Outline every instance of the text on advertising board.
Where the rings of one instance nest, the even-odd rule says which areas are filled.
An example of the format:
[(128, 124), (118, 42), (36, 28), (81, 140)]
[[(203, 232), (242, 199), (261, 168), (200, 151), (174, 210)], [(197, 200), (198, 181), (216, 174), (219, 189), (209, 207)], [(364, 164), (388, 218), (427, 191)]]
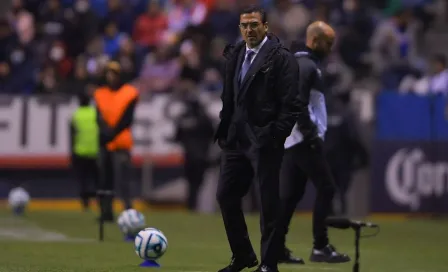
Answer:
[(428, 161), (424, 151), (418, 148), (410, 149), (404, 148), (399, 150), (388, 160), (385, 176), (385, 183), (386, 189), (391, 199), (398, 204), (403, 206), (407, 206), (415, 211), (419, 210), (422, 198), (437, 197), (441, 197), (448, 192), (448, 162), (442, 161), (432, 162)]
[[(11, 165), (18, 163), (25, 165), (32, 161), (45, 164), (45, 159), (58, 160), (66, 159), (69, 152), (69, 122), (72, 114), (77, 106), (77, 101), (73, 99), (65, 99), (51, 100), (34, 97), (1, 97), (0, 102), (0, 166)], [(173, 118), (177, 108), (170, 95), (160, 94), (147, 101), (141, 101), (137, 106), (132, 131), (135, 143), (132, 153), (137, 158), (149, 154), (156, 159), (168, 156), (172, 158), (181, 156), (181, 151), (178, 145), (170, 141), (174, 134), (174, 125)], [(218, 97), (203, 95), (201, 99), (207, 107), (207, 111), (216, 118), (221, 106), (221, 102)]]

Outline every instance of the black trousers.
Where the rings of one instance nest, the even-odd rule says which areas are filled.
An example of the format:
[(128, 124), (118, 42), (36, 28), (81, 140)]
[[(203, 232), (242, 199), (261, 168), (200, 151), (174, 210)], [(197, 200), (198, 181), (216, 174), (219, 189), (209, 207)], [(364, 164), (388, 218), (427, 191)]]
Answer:
[(292, 217), (297, 205), (304, 195), (308, 179), (312, 181), (315, 186), (317, 195), (315, 201), (313, 213), (313, 229), (314, 247), (319, 249), (325, 247), (329, 242), (325, 220), (330, 215), (332, 208), (332, 202), (336, 187), (324, 154), (323, 147), (323, 143), (321, 139), (313, 141), (313, 144), (305, 143), (300, 143), (286, 150), (283, 159), (280, 177), (280, 202), (281, 204), (278, 222), (278, 227), (284, 234), (281, 240), (285, 245), (286, 236)]
[(256, 185), (260, 193), (261, 207), (260, 225), (261, 231), (261, 260), (263, 264), (273, 267), (277, 265), (275, 254), (276, 254), (276, 248), (272, 247), (273, 239), (278, 238), (275, 233), (275, 224), (278, 210), (277, 206), (279, 202), (279, 188), (278, 184), (280, 167), (283, 154), (283, 146), (277, 148), (271, 147), (256, 149), (227, 149), (222, 151), (221, 169), (217, 192), (217, 199), (219, 203), (229, 243), (234, 257), (244, 259), (249, 257), (255, 255), (249, 236), (242, 208), (242, 199), (248, 192), (253, 179), (256, 181)]
[(350, 187), (351, 183), (351, 177), (352, 173), (350, 165), (345, 165), (337, 162), (333, 162), (329, 160), (329, 163), (332, 175), (333, 175), (335, 183), (338, 189), (337, 194), (335, 196), (338, 205), (338, 209), (334, 208), (333, 207), (333, 211), (343, 215), (347, 213), (347, 192)]
[[(126, 210), (132, 208), (130, 193), (130, 181), (131, 159), (130, 152), (127, 150), (108, 151), (103, 149), (100, 153), (99, 163), (100, 161), (100, 174), (101, 180), (100, 190), (113, 192), (117, 186), (118, 187), (118, 191)], [(110, 195), (103, 198), (104, 202), (104, 211), (107, 215), (112, 214), (112, 208), (113, 196)]]
[(75, 173), (75, 176), (79, 185), (79, 194), (83, 208), (87, 208), (89, 206), (89, 202), (90, 198), (95, 198), (97, 189), (98, 189), (99, 179), (98, 163), (96, 158), (86, 157), (74, 155), (72, 159), (72, 166)]
[(189, 210), (193, 211), (197, 210), (197, 203), (199, 191), (203, 183), (204, 177), (205, 172), (207, 168), (207, 161), (203, 160), (186, 159), (184, 166), (185, 177), (186, 177), (188, 184), (188, 191), (187, 206)]

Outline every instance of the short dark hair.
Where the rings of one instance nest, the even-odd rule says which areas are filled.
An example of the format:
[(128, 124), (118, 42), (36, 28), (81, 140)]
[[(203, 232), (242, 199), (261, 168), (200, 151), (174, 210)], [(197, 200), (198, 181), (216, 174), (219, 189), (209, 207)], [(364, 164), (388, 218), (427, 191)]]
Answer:
[(80, 106), (88, 106), (90, 103), (90, 99), (91, 99), (89, 95), (86, 93), (84, 92), (82, 92), (77, 95), (78, 101)]
[(447, 65), (447, 59), (445, 55), (443, 54), (435, 54), (432, 58), (434, 62), (435, 62), (442, 64), (445, 68)]
[(239, 15), (254, 13), (258, 13), (261, 15), (261, 19), (263, 24), (267, 22), (267, 15), (266, 11), (262, 8), (257, 6), (250, 6), (241, 10)]

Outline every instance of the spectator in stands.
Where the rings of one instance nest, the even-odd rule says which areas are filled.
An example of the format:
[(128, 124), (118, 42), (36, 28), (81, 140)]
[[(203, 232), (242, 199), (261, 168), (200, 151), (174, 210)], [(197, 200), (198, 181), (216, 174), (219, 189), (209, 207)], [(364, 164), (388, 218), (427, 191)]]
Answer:
[(161, 10), (158, 1), (152, 0), (148, 3), (147, 12), (139, 16), (134, 26), (133, 34), (133, 38), (137, 44), (138, 44), (148, 51), (154, 50), (156, 46), (161, 40), (163, 38), (163, 34), (166, 30), (168, 26), (168, 20), (166, 16), (162, 10)]
[(215, 5), (207, 17), (207, 24), (210, 29), (211, 35), (220, 37), (224, 39), (228, 43), (233, 43), (236, 41), (240, 34), (238, 30), (239, 18), (238, 13), (233, 10), (234, 2), (227, 0), (217, 0)]
[(315, 20), (318, 20), (326, 22), (330, 22), (331, 12), (331, 8), (328, 2), (326, 1), (316, 1), (315, 8), (314, 6), (313, 13), (313, 18), (314, 16)]
[(307, 25), (311, 19), (311, 15), (308, 9), (300, 3), (294, 3), (290, 0), (275, 0), (275, 6), (271, 10), (268, 16), (269, 20), (269, 25), (272, 32), (276, 33), (276, 35), (280, 35), (280, 32), (276, 30), (283, 30), (283, 38), (288, 41), (296, 40), (299, 35), (303, 34), (305, 29)]
[(413, 8), (415, 15), (419, 20), (422, 24), (422, 28), (423, 32), (426, 32), (433, 22), (435, 18), (435, 14), (433, 13), (429, 7), (431, 5), (436, 1), (432, 0), (409, 0), (405, 2), (407, 2), (409, 6)]
[(198, 49), (198, 45), (194, 42), (190, 40), (185, 40), (180, 47), (180, 56), (179, 61), (180, 59), (181, 70), (180, 79), (190, 80), (194, 83), (197, 84), (201, 79), (202, 66), (200, 53)]
[(64, 35), (64, 31), (66, 31), (66, 19), (64, 16), (64, 11), (61, 5), (60, 0), (47, 0), (44, 5), (40, 11), (39, 20), (39, 29), (41, 29), (43, 36), (43, 40), (50, 42), (56, 39), (62, 39)]
[(8, 63), (4, 61), (1, 61), (0, 64), (0, 93), (6, 93), (11, 89), (9, 85), (10, 68)]
[(218, 70), (214, 68), (209, 68), (204, 71), (204, 75), (202, 80), (200, 86), (201, 91), (210, 92), (221, 92), (223, 88), (223, 80)]
[(447, 60), (445, 55), (441, 54), (436, 54), (438, 55), (433, 56), (431, 64), (431, 74), (429, 88), (431, 93), (437, 94), (441, 94), (448, 95), (448, 73)]
[(398, 90), (403, 93), (412, 92), (420, 95), (435, 94), (439, 94), (448, 95), (448, 69), (447, 65), (446, 56), (442, 54), (435, 54), (430, 60), (431, 68), (428, 75), (418, 78), (411, 75), (408, 76), (403, 79)]
[(103, 51), (103, 40), (101, 36), (98, 36), (91, 40), (86, 48), (86, 52), (79, 56), (77, 62), (78, 62), (85, 66), (89, 76), (93, 81), (98, 81), (103, 75), (104, 68), (109, 60), (109, 56), (106, 55)]
[(204, 180), (204, 175), (209, 165), (210, 149), (214, 133), (213, 123), (206, 111), (204, 106), (195, 98), (190, 98), (185, 101), (186, 107), (186, 112), (182, 114), (176, 122), (176, 129), (175, 140), (180, 143), (183, 148), (185, 157), (184, 170), (184, 174), (188, 183), (188, 187), (187, 208), (191, 211), (197, 211), (199, 193)]
[(342, 93), (349, 92), (353, 88), (354, 84), (354, 73), (344, 62), (340, 60), (339, 56), (336, 54), (332, 54), (327, 58), (326, 63), (327, 63), (326, 67), (323, 71), (323, 75), (325, 80), (326, 89), (333, 93), (333, 94), (338, 93)]
[(76, 0), (73, 7), (75, 25), (73, 31), (73, 38), (70, 43), (72, 51), (73, 56), (77, 56), (83, 52), (89, 41), (95, 37), (99, 30), (100, 23), (99, 19), (92, 9), (90, 5), (91, 5), (89, 0)]
[(29, 51), (29, 57), (38, 63), (39, 59), (40, 58), (36, 58), (38, 46), (39, 44), (35, 41), (36, 35), (35, 22), (32, 14), (26, 9), (23, 0), (14, 0), (13, 3), (12, 12), (10, 12), (8, 17), (9, 23), (13, 32), (9, 41), (15, 45), (8, 43), (4, 45), (4, 49), (9, 50), (8, 55), (10, 55), (12, 47), (19, 45), (25, 49)]
[(361, 140), (359, 131), (354, 113), (349, 104), (350, 93), (340, 93), (335, 95), (330, 95), (327, 97), (328, 119), (328, 127), (325, 137), (324, 148), (326, 152), (326, 157), (335, 182), (339, 190), (334, 196), (337, 201), (333, 207), (333, 212), (341, 216), (347, 216), (347, 193), (350, 187), (353, 174), (355, 170), (368, 166), (368, 153)]
[(394, 89), (398, 88), (400, 82), (407, 74), (415, 73), (418, 66), (418, 61), (416, 43), (416, 26), (413, 22), (412, 11), (408, 9), (398, 8), (392, 17), (380, 23), (375, 31), (371, 40), (372, 58), (372, 62), (374, 70), (377, 74), (382, 76), (383, 89)]
[(94, 12), (99, 18), (103, 19), (107, 16), (108, 12), (108, 1), (102, 0), (89, 0), (90, 4), (91, 7)]
[(111, 58), (115, 56), (118, 53), (120, 45), (121, 39), (123, 39), (124, 35), (123, 33), (119, 31), (117, 24), (115, 21), (109, 21), (105, 24), (103, 40), (104, 44), (104, 53), (107, 55)]
[(142, 68), (139, 79), (139, 83), (142, 88), (140, 91), (162, 92), (171, 91), (180, 74), (180, 64), (178, 58), (173, 56), (172, 52), (173, 46), (171, 41), (162, 41), (155, 51), (148, 54), (145, 59)]
[(226, 41), (221, 38), (216, 38), (211, 41), (209, 53), (208, 54), (205, 58), (205, 67), (209, 68), (213, 68), (220, 72), (221, 77), (224, 77), (224, 70), (225, 66), (224, 61), (225, 60), (222, 54), (226, 45)]
[(111, 0), (107, 0), (108, 10), (107, 14), (105, 18), (105, 24), (111, 22), (115, 22), (118, 32), (128, 33), (132, 33), (133, 25), (134, 20), (132, 10), (129, 3), (131, 1)]
[(129, 82), (137, 77), (140, 68), (141, 62), (141, 58), (140, 54), (136, 50), (134, 43), (130, 37), (126, 36), (120, 39), (119, 50), (114, 59), (116, 61), (120, 64), (122, 71), (121, 75), (121, 79), (125, 82)]
[(38, 79), (36, 88), (36, 92), (39, 94), (53, 94), (61, 90), (61, 80), (60, 76), (57, 72), (55, 66), (50, 63), (47, 63), (38, 74)]
[(360, 0), (345, 0), (343, 5), (340, 23), (345, 29), (340, 35), (339, 41), (338, 51), (343, 61), (354, 71), (357, 78), (360, 78), (368, 75), (368, 66), (367, 55), (369, 48), (369, 40), (373, 33), (374, 29), (374, 23), (369, 11), (367, 10), (361, 5)]
[(79, 95), (86, 94), (90, 95), (92, 94), (95, 87), (89, 78), (88, 73), (86, 67), (82, 62), (79, 62), (75, 65), (74, 70), (74, 75), (72, 79), (69, 79), (65, 85), (65, 90), (63, 90), (70, 94)]
[(59, 41), (54, 41), (51, 46), (49, 51), (48, 52), (48, 62), (49, 62), (55, 67), (55, 71), (60, 79), (67, 79), (71, 74), (73, 66), (73, 61), (70, 56), (68, 56), (67, 52), (66, 47), (63, 42)]
[(8, 54), (9, 53), (7, 62), (9, 67), (9, 73), (7, 77), (7, 84), (8, 88), (7, 92), (12, 93), (18, 94), (31, 93), (34, 88), (34, 80), (36, 69), (36, 63), (33, 54), (32, 48), (26, 46), (22, 44), (16, 43), (8, 50)]
[(28, 44), (32, 42), (35, 37), (35, 29), (34, 18), (32, 14), (26, 10), (23, 4), (23, 0), (13, 0), (13, 6), (12, 11), (9, 15), (9, 20), (11, 24), (16, 29), (14, 29), (20, 43), (24, 44)]
[(179, 34), (183, 31), (189, 26), (197, 26), (201, 24), (205, 21), (207, 13), (207, 9), (204, 4), (196, 0), (173, 0), (172, 6), (170, 7), (168, 12), (169, 30), (174, 33)]
[(3, 19), (4, 20), (0, 20), (0, 44), (3, 46), (0, 46), (0, 60), (3, 61), (9, 59), (9, 52), (12, 47), (17, 43), (17, 37), (12, 30), (7, 20)]

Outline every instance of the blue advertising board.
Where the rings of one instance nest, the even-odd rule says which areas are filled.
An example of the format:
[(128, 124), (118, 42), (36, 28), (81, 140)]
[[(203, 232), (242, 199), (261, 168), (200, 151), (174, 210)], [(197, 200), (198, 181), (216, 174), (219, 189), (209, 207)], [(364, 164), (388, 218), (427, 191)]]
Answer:
[(448, 213), (448, 123), (445, 117), (446, 98), (442, 96), (419, 96), (411, 94), (404, 95), (393, 92), (381, 93), (377, 98), (376, 111), (376, 136), (372, 148), (371, 212), (413, 212), (424, 213), (429, 212)]

